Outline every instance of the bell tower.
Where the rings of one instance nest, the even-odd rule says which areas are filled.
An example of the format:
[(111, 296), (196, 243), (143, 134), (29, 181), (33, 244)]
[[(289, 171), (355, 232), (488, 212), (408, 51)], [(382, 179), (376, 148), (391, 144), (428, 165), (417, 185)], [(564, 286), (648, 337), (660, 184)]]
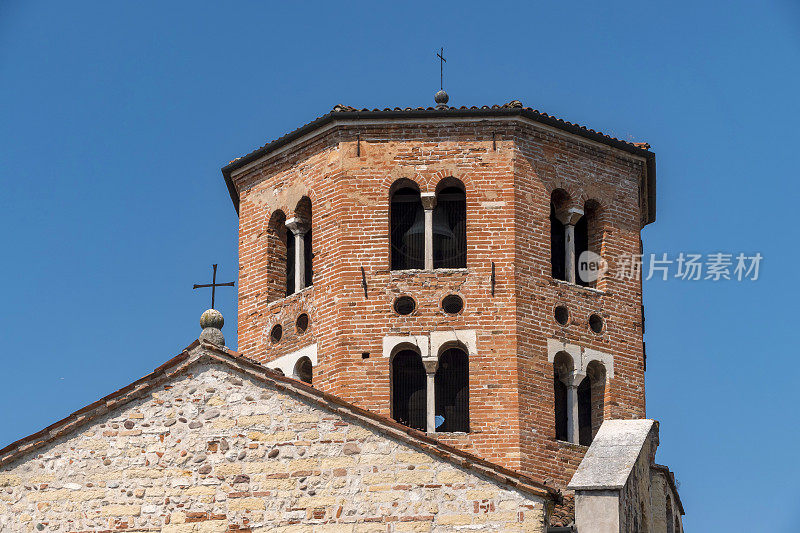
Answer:
[[(645, 417), (642, 289), (639, 279), (615, 275), (617, 262), (640, 254), (640, 230), (655, 219), (655, 158), (648, 145), (628, 143), (545, 114), (513, 101), (501, 106), (449, 107), (447, 95), (437, 95), (437, 107), (360, 110), (344, 105), (222, 168), (239, 220), (239, 350), (252, 359), (408, 426), (488, 460), (565, 487), (604, 420)], [(603, 260), (613, 268), (603, 272)]]

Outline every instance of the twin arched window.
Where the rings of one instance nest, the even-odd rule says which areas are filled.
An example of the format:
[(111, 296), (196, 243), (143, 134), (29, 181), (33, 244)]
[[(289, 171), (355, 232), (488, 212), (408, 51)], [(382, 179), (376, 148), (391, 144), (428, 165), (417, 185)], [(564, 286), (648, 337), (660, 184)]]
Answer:
[(551, 246), (551, 270), (553, 278), (592, 287), (596, 285), (596, 279), (591, 279), (581, 276), (579, 262), (584, 251), (592, 251), (600, 256), (602, 245), (602, 230), (599, 223), (599, 205), (595, 200), (590, 200), (585, 203), (583, 209), (573, 207), (569, 208), (570, 200), (568, 194), (561, 189), (557, 189), (551, 194), (550, 210)]
[[(411, 349), (405, 349), (398, 352), (393, 356), (391, 364), (391, 392), (392, 418), (403, 425), (422, 431), (427, 431), (429, 415), (434, 421), (434, 432), (469, 432), (469, 381), (468, 356), (460, 347), (443, 350), (434, 375), (428, 375), (419, 352)], [(429, 406), (427, 395), (427, 382), (433, 378), (434, 402)], [(427, 412), (432, 406), (433, 412)]]
[(421, 195), (417, 184), (410, 180), (402, 179), (394, 183), (390, 195), (390, 224), (391, 270), (443, 268), (466, 268), (466, 198), (464, 186), (460, 181), (453, 178), (447, 178), (441, 181), (434, 196)]
[(311, 229), (312, 211), (311, 200), (304, 196), (298, 203), (290, 217), (286, 216), (282, 210), (278, 210), (273, 213), (268, 224), (267, 241), (267, 297), (270, 302), (297, 292), (313, 284), (312, 255), (312, 233)]
[[(554, 403), (555, 439), (589, 446), (604, 420), (605, 369), (599, 361), (590, 361), (585, 373), (572, 371), (572, 358), (562, 352), (556, 355), (554, 362)], [(577, 406), (577, 421), (573, 417), (573, 405)]]

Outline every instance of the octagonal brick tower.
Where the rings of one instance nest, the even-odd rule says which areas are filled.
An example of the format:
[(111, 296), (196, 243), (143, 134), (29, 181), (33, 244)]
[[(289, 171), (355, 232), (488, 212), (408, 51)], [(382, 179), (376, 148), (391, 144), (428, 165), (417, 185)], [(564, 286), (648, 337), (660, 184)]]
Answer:
[[(436, 438), (497, 463), (563, 487), (569, 480), (603, 419), (645, 417), (643, 311), (640, 279), (613, 276), (615, 261), (641, 253), (640, 229), (655, 219), (655, 158), (648, 145), (627, 143), (527, 108), (516, 102), (493, 107), (362, 110), (342, 106), (222, 168), (240, 221), (238, 347), (245, 355), (358, 405), (435, 433)], [(612, 262), (612, 269), (593, 283), (580, 284), (570, 265), (584, 248)], [(436, 205), (465, 205), (465, 215), (437, 212)], [(434, 249), (444, 241), (464, 252), (465, 259)]]

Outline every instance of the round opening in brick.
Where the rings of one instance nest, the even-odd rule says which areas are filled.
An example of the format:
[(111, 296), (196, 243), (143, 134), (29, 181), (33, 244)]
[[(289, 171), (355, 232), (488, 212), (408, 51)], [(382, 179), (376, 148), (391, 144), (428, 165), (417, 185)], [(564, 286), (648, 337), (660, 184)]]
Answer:
[(451, 314), (456, 314), (460, 312), (463, 308), (464, 304), (463, 300), (460, 296), (456, 295), (447, 295), (442, 301), (442, 308), (446, 313)]
[(296, 334), (301, 335), (306, 332), (309, 324), (309, 318), (306, 313), (302, 313), (297, 317), (296, 322)]
[(280, 341), (282, 337), (283, 331), (281, 324), (277, 324), (272, 327), (270, 334), (270, 339), (272, 343), (276, 343)]
[(603, 332), (604, 322), (602, 318), (597, 314), (592, 314), (589, 318), (589, 324), (590, 328), (594, 333), (599, 334)]
[(400, 315), (409, 315), (415, 310), (416, 306), (416, 302), (412, 297), (408, 296), (401, 296), (395, 299), (393, 307), (396, 313)]
[(555, 307), (554, 314), (555, 319), (561, 326), (566, 326), (569, 321), (569, 312), (566, 306), (560, 305)]

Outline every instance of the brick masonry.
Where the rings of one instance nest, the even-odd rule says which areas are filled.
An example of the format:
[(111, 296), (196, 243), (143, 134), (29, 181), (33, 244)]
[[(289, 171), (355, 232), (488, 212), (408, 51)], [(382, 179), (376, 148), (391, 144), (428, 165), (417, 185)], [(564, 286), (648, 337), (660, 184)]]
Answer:
[[(300, 531), (333, 532), (454, 531), (544, 531), (549, 492), (496, 474), (484, 474), (445, 458), (448, 452), (409, 444), (410, 437), (394, 438), (391, 425), (385, 428), (371, 419), (349, 416), (319, 395), (307, 395), (289, 380), (275, 381), (262, 370), (243, 372), (234, 358), (208, 358), (204, 347), (195, 347), (184, 363), (165, 378), (154, 377), (119, 391), (132, 396), (108, 398), (47, 429), (62, 435), (47, 442), (44, 436), (0, 452), (0, 530), (6, 532), (49, 531), (159, 531), (166, 533)], [(460, 458), (465, 466), (478, 461)]]
[[(429, 335), (432, 331), (476, 330), (477, 353), (470, 361), (470, 434), (436, 434), (439, 439), (504, 466), (565, 486), (587, 448), (555, 440), (553, 401), (553, 365), (547, 361), (547, 340), (552, 338), (613, 354), (615, 373), (604, 386), (604, 418), (641, 418), (645, 416), (642, 297), (640, 281), (602, 278), (594, 290), (551, 279), (549, 205), (553, 190), (565, 190), (573, 206), (582, 207), (588, 200), (598, 203), (591, 245), (606, 257), (640, 253), (640, 229), (647, 219), (643, 209), (645, 158), (525, 120), (420, 119), (407, 121), (377, 120), (326, 127), (232, 175), (240, 197), (238, 350), (264, 363), (317, 342), (319, 363), (314, 370), (314, 386), (384, 415), (390, 415), (390, 361), (381, 355), (382, 338), (391, 335)], [(417, 183), (422, 192), (435, 192), (440, 181), (451, 176), (463, 182), (467, 199), (467, 269), (390, 272), (389, 195), (393, 182), (404, 177)], [(281, 240), (269, 223), (277, 216), (291, 217), (304, 197), (312, 202), (314, 286), (287, 298), (269, 287), (281, 286)], [(440, 299), (454, 292), (465, 300), (464, 312), (452, 317), (441, 310)], [(417, 310), (406, 317), (392, 312), (392, 301), (403, 293), (417, 300)], [(293, 323), (300, 311), (310, 313), (311, 327), (301, 336), (294, 335)], [(567, 305), (571, 320), (564, 328), (552, 318), (555, 305)], [(589, 330), (588, 316), (598, 312), (606, 323), (601, 335)], [(284, 339), (271, 344), (268, 333), (276, 322), (284, 325)], [(496, 292), (491, 295), (491, 262), (496, 264)], [(366, 273), (368, 293), (366, 298), (361, 285), (361, 266)]]

